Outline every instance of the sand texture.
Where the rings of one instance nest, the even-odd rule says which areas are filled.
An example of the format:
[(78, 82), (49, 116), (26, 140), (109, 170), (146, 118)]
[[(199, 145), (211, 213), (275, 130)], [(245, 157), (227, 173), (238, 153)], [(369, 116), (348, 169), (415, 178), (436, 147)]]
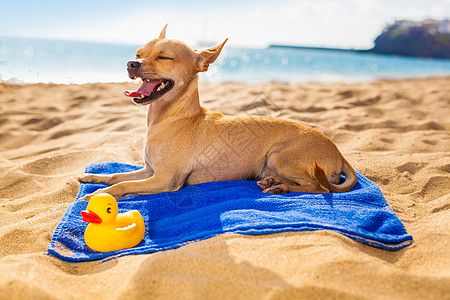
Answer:
[(19, 85), (0, 84), (0, 299), (321, 299), (325, 298), (408, 299), (450, 299), (450, 77), (355, 84), (287, 84), (281, 83), (253, 84), (229, 83), (200, 85), (202, 105), (229, 114), (261, 114), (291, 119), (315, 127), (329, 136), (358, 171), (379, 185), (387, 200), (414, 239), (414, 243), (405, 249), (392, 252), (364, 245), (338, 234), (324, 231), (288, 233), (258, 236), (230, 235), (213, 238), (168, 251), (145, 255), (123, 257), (105, 262), (67, 263), (45, 253), (54, 230), (69, 204), (74, 201), (79, 185), (74, 176), (82, 173), (86, 163), (104, 161), (143, 164), (142, 147), (145, 131), (145, 108), (133, 105), (121, 91), (137, 87), (134, 83), (112, 84), (56, 85), (51, 84)]

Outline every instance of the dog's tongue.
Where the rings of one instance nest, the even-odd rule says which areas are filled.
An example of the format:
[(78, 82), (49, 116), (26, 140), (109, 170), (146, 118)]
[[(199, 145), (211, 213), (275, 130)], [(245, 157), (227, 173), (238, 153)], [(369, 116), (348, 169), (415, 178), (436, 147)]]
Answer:
[(145, 96), (149, 96), (152, 92), (157, 84), (161, 83), (163, 81), (157, 80), (149, 80), (151, 81), (144, 80), (141, 86), (135, 91), (124, 91), (124, 94), (129, 97), (139, 97), (143, 95)]

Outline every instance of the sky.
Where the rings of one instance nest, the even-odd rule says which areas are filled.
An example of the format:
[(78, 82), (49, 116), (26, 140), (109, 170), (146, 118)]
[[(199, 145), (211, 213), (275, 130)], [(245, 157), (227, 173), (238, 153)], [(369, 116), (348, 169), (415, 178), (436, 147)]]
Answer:
[(167, 37), (181, 40), (189, 44), (196, 43), (201, 41), (219, 43), (229, 37), (228, 44), (235, 47), (265, 47), (271, 44), (277, 44), (364, 49), (371, 48), (374, 40), (381, 32), (385, 26), (397, 19), (422, 20), (428, 18), (442, 19), (450, 17), (450, 0), (275, 0), (247, 0), (223, 0), (219, 1), (193, 0), (183, 1), (168, 0), (164, 1), (130, 0), (125, 1), (111, 0), (106, 1), (84, 0), (61, 1), (39, 0), (0, 0), (0, 36), (14, 36), (133, 44), (141, 45), (158, 36), (165, 24), (169, 23)]

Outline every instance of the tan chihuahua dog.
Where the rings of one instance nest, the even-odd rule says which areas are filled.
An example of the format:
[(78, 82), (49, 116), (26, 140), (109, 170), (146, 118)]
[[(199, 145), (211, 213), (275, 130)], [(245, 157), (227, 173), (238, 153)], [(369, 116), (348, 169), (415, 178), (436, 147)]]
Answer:
[[(137, 104), (148, 105), (147, 122), (147, 133), (144, 146), (145, 168), (134, 172), (108, 175), (85, 174), (78, 178), (82, 182), (103, 183), (111, 186), (86, 196), (81, 200), (88, 200), (95, 194), (106, 192), (117, 198), (135, 195), (150, 194), (180, 190), (183, 186), (207, 182), (252, 179), (259, 179), (258, 184), (265, 193), (307, 192), (312, 193), (343, 192), (349, 191), (355, 186), (357, 178), (353, 168), (343, 157), (333, 142), (318, 130), (288, 120), (266, 117), (240, 117), (226, 116), (221, 113), (208, 110), (200, 106), (197, 73), (207, 71), (209, 66), (217, 59), (226, 41), (215, 47), (199, 52), (195, 51), (181, 41), (166, 39), (166, 25), (158, 39), (153, 40), (137, 51), (136, 60), (127, 62), (128, 74), (131, 79), (141, 78), (143, 82), (140, 88), (133, 92), (124, 92)], [(341, 173), (345, 175), (345, 181), (339, 185)]]

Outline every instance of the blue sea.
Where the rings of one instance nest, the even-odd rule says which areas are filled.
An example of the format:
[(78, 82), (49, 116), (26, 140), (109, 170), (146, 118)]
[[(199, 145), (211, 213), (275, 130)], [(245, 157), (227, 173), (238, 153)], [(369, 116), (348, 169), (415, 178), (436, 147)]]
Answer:
[[(271, 81), (290, 82), (318, 82), (322, 83), (341, 82), (363, 82), (386, 79), (414, 78), (436, 76), (450, 76), (450, 60), (412, 58), (364, 53), (335, 51), (279, 48), (255, 49), (226, 47), (219, 58), (206, 73), (202, 73), (200, 79), (209, 82), (267, 82)], [(0, 37), (0, 81), (19, 83), (51, 82), (58, 83), (115, 82), (129, 81), (126, 70), (126, 62), (135, 57), (136, 50), (143, 45), (127, 45), (72, 41)], [(194, 45), (194, 49), (203, 49)]]

